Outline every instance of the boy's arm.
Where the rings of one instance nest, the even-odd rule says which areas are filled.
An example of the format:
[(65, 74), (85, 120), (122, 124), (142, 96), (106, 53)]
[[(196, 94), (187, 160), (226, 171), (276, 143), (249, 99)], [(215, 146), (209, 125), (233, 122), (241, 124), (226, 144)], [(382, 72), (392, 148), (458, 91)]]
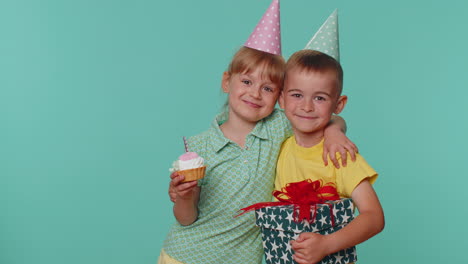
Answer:
[(331, 234), (330, 235), (329, 239), (332, 246), (330, 252), (335, 252), (356, 245), (365, 241), (374, 236), (383, 230), (385, 223), (383, 210), (376, 193), (368, 180), (363, 180), (355, 189), (352, 193), (352, 198), (359, 211), (359, 215), (345, 227), (338, 232)]
[(292, 247), (295, 252), (294, 258), (299, 264), (314, 263), (318, 262), (325, 256), (356, 245), (363, 242), (381, 232), (384, 227), (384, 216), (382, 207), (374, 190), (368, 180), (363, 180), (355, 189), (352, 194), (352, 198), (356, 205), (359, 211), (359, 215), (344, 228), (334, 233), (327, 235), (323, 235), (312, 233), (302, 233), (297, 240), (291, 242)]
[(197, 185), (197, 181), (193, 181), (184, 183), (180, 182), (184, 179), (184, 175), (178, 175), (176, 172), (171, 174), (171, 181), (169, 189), (169, 194), (175, 194), (174, 204), (173, 208), (173, 212), (176, 219), (181, 225), (186, 226), (191, 224), (197, 220), (198, 214), (198, 204), (200, 191), (200, 187)]
[(337, 161), (336, 153), (338, 152), (342, 158), (342, 165), (346, 168), (347, 162), (347, 156), (346, 152), (349, 152), (351, 157), (353, 161), (355, 161), (358, 150), (355, 144), (345, 135), (346, 129), (346, 123), (344, 119), (336, 115), (332, 115), (330, 122), (325, 129), (324, 136), (324, 143), (323, 160), (325, 165), (328, 166), (328, 155), (336, 168), (341, 168), (338, 159)]

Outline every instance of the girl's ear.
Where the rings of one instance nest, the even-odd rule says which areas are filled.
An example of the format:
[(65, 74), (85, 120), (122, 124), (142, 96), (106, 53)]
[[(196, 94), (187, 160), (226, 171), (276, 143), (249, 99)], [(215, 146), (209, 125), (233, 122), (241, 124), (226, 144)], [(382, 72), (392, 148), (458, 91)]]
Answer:
[(221, 85), (223, 90), (225, 93), (229, 93), (229, 84), (230, 78), (231, 76), (229, 72), (224, 72), (223, 74), (222, 81)]
[(343, 95), (339, 97), (338, 100), (334, 113), (337, 114), (341, 113), (345, 106), (347, 102), (347, 96), (345, 95)]

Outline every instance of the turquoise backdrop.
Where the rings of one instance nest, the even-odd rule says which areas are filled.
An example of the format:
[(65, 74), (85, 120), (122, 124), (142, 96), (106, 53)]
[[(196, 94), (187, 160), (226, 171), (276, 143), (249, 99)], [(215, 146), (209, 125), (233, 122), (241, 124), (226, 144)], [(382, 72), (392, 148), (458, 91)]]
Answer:
[[(225, 101), (219, 85), (221, 75), (233, 53), (246, 40), (268, 5), (270, 0), (203, 1), (133, 0), (0, 0), (0, 264), (155, 263), (167, 231), (174, 220), (167, 192), (170, 163), (184, 150), (181, 138), (204, 131)], [(466, 263), (467, 210), (464, 201), (468, 176), (466, 172), (468, 123), (466, 98), (468, 94), (467, 46), (468, 2), (464, 0), (396, 0), (392, 1), (350, 0), (286, 0), (281, 2), (284, 57), (304, 46), (321, 24), (335, 8), (339, 8), (342, 65), (345, 70), (345, 92), (350, 98), (343, 115), (348, 124), (348, 135), (381, 176), (375, 186), (385, 210), (387, 226), (382, 233), (358, 247), (360, 263)]]

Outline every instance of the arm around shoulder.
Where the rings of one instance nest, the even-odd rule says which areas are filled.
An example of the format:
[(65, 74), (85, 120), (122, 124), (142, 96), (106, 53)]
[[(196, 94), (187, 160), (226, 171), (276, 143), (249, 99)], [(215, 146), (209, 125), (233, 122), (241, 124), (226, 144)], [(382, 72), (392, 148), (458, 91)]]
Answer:
[(345, 135), (346, 129), (346, 124), (343, 118), (337, 115), (333, 115), (329, 123), (325, 129), (324, 136), (324, 142), (323, 159), (325, 166), (328, 166), (328, 159), (329, 157), (336, 168), (340, 168), (340, 166), (336, 153), (340, 153), (342, 165), (345, 167), (347, 166), (347, 152), (349, 152), (352, 161), (355, 161), (358, 150), (355, 144)]
[(327, 129), (331, 128), (332, 129), (337, 129), (343, 132), (344, 133), (346, 133), (347, 129), (346, 123), (344, 119), (341, 117), (337, 115), (332, 115), (329, 123), (327, 127)]

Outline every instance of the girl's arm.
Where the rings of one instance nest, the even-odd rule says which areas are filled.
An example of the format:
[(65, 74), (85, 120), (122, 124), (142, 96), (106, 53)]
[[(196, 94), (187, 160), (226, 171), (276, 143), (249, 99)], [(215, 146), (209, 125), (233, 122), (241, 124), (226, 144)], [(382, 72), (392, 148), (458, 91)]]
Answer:
[(169, 189), (169, 194), (175, 194), (174, 204), (173, 208), (173, 212), (176, 219), (181, 225), (186, 226), (191, 224), (197, 220), (198, 214), (198, 204), (200, 191), (200, 187), (197, 185), (197, 181), (182, 183), (184, 176), (175, 172), (171, 174), (171, 181)]
[(324, 143), (323, 160), (325, 165), (328, 166), (328, 156), (336, 168), (340, 168), (340, 164), (336, 156), (337, 151), (340, 154), (343, 167), (347, 165), (347, 152), (349, 152), (351, 157), (354, 162), (356, 158), (355, 154), (359, 151), (356, 146), (345, 134), (346, 130), (346, 123), (344, 119), (337, 115), (333, 115), (329, 123), (325, 129), (324, 138)]
[(302, 233), (297, 240), (291, 242), (292, 247), (295, 252), (294, 259), (300, 264), (311, 263), (315, 263), (321, 260), (325, 256), (356, 245), (363, 242), (381, 232), (384, 227), (384, 216), (382, 207), (376, 194), (372, 186), (368, 180), (363, 180), (355, 189), (352, 193), (352, 198), (356, 205), (359, 211), (359, 215), (344, 228), (334, 233), (327, 235), (322, 235), (314, 233)]

